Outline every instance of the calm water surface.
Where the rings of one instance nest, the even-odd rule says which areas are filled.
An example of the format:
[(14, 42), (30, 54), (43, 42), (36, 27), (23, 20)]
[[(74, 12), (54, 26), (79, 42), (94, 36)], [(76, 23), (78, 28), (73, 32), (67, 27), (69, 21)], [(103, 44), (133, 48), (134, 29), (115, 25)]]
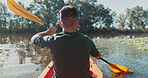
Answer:
[[(48, 64), (51, 60), (50, 51), (45, 48), (43, 48), (37, 47), (31, 44), (30, 39), (32, 36), (32, 34), (0, 34), (0, 78), (37, 78), (38, 76)], [(96, 35), (88, 34), (88, 36), (92, 38), (92, 39), (95, 43), (98, 49), (101, 53), (103, 57), (104, 58), (109, 61), (116, 64), (120, 64), (126, 66), (134, 71), (134, 73), (127, 74), (127, 78), (148, 78), (148, 52), (139, 50), (134, 47), (122, 44), (110, 42), (110, 41), (107, 40), (111, 40), (123, 38), (131, 38), (144, 37), (148, 35), (125, 35), (127, 36), (121, 35), (116, 36), (112, 35), (109, 36), (105, 35), (100, 35), (94, 34)], [(112, 71), (111, 73), (109, 66), (107, 64), (100, 60), (95, 60), (96, 62), (103, 71), (108, 78), (112, 75)]]

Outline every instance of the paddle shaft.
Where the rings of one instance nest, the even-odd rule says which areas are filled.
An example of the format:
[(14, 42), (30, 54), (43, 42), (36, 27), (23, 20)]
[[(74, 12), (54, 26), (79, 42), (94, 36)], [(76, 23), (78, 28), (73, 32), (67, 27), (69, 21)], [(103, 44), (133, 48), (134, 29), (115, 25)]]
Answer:
[(102, 58), (100, 58), (101, 60), (109, 64), (110, 63), (106, 60)]

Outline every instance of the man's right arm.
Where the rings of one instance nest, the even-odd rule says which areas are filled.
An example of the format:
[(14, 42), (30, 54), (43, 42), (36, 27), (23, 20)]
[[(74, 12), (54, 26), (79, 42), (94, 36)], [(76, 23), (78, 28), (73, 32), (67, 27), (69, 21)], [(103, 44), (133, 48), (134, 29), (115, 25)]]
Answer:
[(31, 39), (31, 41), (34, 45), (43, 47), (48, 45), (47, 44), (47, 43), (50, 38), (52, 38), (52, 36), (47, 36), (50, 35), (57, 33), (56, 32), (56, 28), (52, 27), (48, 27), (50, 28), (45, 31), (35, 34)]

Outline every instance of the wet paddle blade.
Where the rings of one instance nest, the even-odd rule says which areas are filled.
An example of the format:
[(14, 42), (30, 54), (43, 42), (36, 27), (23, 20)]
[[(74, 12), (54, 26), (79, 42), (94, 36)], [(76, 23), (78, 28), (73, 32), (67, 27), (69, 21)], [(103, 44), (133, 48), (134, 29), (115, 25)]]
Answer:
[(110, 67), (111, 70), (115, 73), (128, 73), (133, 72), (133, 71), (125, 66), (117, 64), (109, 63)]
[(127, 67), (122, 65), (116, 64), (111, 63), (106, 60), (102, 58), (100, 58), (100, 59), (110, 65), (110, 69), (115, 73), (127, 73), (134, 72), (128, 68)]
[(42, 25), (44, 25), (44, 24), (37, 16), (25, 9), (14, 1), (15, 0), (8, 0), (7, 2), (8, 6), (10, 9), (11, 10), (18, 15), (22, 16), (23, 17), (31, 20), (39, 23)]

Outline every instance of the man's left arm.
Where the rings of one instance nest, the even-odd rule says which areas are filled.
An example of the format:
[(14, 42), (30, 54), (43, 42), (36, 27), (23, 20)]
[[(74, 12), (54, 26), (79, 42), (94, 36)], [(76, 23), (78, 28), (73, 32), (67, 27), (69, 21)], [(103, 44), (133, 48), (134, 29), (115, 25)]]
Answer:
[(97, 49), (95, 45), (91, 39), (91, 43), (90, 52), (91, 56), (92, 56), (96, 59), (100, 59), (101, 58), (101, 54), (100, 53)]

